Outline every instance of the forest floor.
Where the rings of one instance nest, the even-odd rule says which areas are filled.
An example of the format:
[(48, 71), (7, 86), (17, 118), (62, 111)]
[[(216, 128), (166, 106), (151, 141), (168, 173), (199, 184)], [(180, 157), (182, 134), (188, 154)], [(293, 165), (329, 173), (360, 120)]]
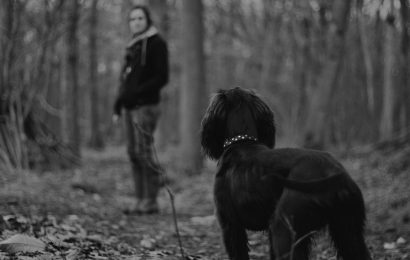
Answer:
[[(159, 201), (161, 208), (160, 214), (145, 216), (131, 216), (123, 214), (121, 210), (133, 202), (133, 187), (127, 158), (124, 147), (111, 147), (102, 152), (83, 151), (83, 166), (74, 170), (42, 172), (5, 172), (0, 175), (0, 259), (172, 259), (181, 259), (169, 197), (165, 189), (161, 191)], [(410, 151), (390, 153), (373, 152), (344, 158), (343, 163), (361, 187), (366, 201), (368, 220), (366, 231), (366, 238), (374, 259), (410, 259), (410, 182), (409, 165)], [(201, 175), (189, 176), (179, 173), (175, 165), (175, 153), (169, 152), (159, 156), (170, 180), (170, 187), (175, 196), (178, 225), (184, 252), (186, 259), (227, 259), (221, 240), (219, 229), (213, 214), (212, 186), (215, 164), (208, 162)], [(259, 232), (249, 233), (251, 259), (268, 259), (268, 246), (266, 234)], [(336, 259), (325, 234), (318, 236), (312, 255), (312, 259)], [(29, 248), (45, 246), (38, 252)], [(21, 249), (22, 244), (29, 250)], [(18, 235), (26, 235), (34, 240)]]

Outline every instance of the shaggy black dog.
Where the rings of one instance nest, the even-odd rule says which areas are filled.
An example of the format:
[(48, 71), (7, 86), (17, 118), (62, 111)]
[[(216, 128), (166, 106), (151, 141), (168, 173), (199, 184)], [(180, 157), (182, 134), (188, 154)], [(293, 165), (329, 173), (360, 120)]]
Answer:
[(224, 244), (230, 259), (249, 259), (246, 230), (267, 230), (270, 242), (270, 251), (271, 259), (288, 259), (295, 260), (308, 259), (312, 236), (318, 231), (327, 227), (339, 256), (346, 260), (367, 260), (371, 258), (363, 237), (365, 214), (363, 198), (360, 190), (348, 174), (342, 165), (326, 152), (302, 149), (273, 149), (275, 142), (275, 132), (274, 117), (270, 108), (253, 92), (239, 88), (228, 90), (220, 90), (212, 100), (202, 121), (202, 138), (201, 143), (204, 151), (209, 157), (218, 161), (218, 170), (215, 177), (214, 194), (217, 216), (223, 235)]

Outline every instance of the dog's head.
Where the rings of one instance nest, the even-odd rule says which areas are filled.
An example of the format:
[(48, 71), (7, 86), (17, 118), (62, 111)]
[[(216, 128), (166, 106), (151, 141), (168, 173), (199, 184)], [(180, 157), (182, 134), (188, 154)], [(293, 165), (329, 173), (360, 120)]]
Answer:
[(256, 137), (259, 142), (273, 149), (275, 142), (275, 131), (274, 116), (272, 110), (252, 91), (239, 88), (234, 88), (229, 90), (221, 90), (213, 97), (202, 121), (201, 142), (202, 147), (206, 155), (213, 159), (219, 159), (223, 152), (224, 148), (224, 141), (238, 135), (246, 135)]

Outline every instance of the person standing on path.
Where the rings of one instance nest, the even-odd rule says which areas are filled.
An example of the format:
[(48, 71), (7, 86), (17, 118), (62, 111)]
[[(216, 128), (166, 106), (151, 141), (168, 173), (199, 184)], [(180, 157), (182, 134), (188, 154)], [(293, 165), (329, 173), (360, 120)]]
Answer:
[(129, 28), (133, 35), (126, 48), (125, 60), (120, 79), (120, 88), (114, 106), (113, 122), (117, 123), (123, 111), (125, 120), (127, 141), (127, 149), (132, 168), (136, 197), (136, 202), (124, 213), (133, 214), (153, 214), (159, 212), (157, 197), (161, 184), (160, 167), (155, 159), (153, 148), (153, 136), (160, 114), (159, 106), (161, 89), (168, 83), (169, 77), (168, 51), (166, 43), (152, 23), (150, 12), (144, 5), (133, 6), (129, 14)]

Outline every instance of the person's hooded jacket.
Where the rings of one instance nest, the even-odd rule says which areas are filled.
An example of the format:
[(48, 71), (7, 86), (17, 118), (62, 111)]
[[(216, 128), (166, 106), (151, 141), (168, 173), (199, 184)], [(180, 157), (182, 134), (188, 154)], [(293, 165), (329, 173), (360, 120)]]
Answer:
[(122, 108), (130, 110), (140, 106), (156, 104), (160, 102), (160, 90), (168, 83), (169, 77), (168, 52), (166, 43), (153, 26), (144, 33), (133, 38), (126, 48), (125, 63), (122, 70), (120, 82), (120, 89), (114, 107), (114, 113), (120, 116)]

